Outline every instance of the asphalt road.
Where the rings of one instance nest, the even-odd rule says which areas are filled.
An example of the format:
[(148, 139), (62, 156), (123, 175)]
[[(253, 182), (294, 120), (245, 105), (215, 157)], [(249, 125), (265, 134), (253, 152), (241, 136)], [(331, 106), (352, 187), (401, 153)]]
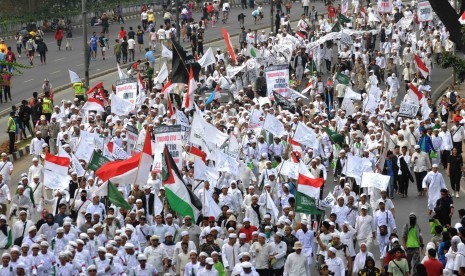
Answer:
[[(23, 99), (32, 97), (32, 91), (39, 91), (44, 79), (48, 78), (53, 86), (56, 87), (69, 83), (68, 69), (76, 72), (80, 77), (84, 77), (83, 42), (83, 38), (82, 29), (75, 29), (73, 33), (72, 51), (65, 51), (64, 46), (66, 41), (63, 41), (62, 50), (58, 52), (58, 48), (52, 32), (45, 35), (45, 41), (48, 47), (47, 60), (47, 65), (41, 65), (39, 57), (35, 58), (33, 69), (24, 70), (24, 74), (13, 77), (12, 87), (13, 103), (18, 103)], [(231, 36), (240, 32), (240, 26), (237, 21), (237, 16), (242, 12), (246, 15), (245, 22), (246, 28), (256, 29), (270, 26), (270, 6), (264, 6), (263, 10), (265, 17), (260, 25), (254, 25), (253, 19), (251, 15), (252, 9), (244, 10), (237, 8), (232, 8), (230, 12), (229, 20), (226, 24), (218, 23), (215, 28), (208, 27), (205, 33), (205, 44), (210, 41), (222, 39), (221, 27), (225, 27)], [(91, 75), (108, 69), (115, 68), (116, 64), (113, 54), (113, 43), (121, 26), (124, 26), (127, 31), (131, 25), (136, 30), (141, 23), (139, 19), (131, 19), (124, 22), (127, 24), (114, 24), (110, 25), (109, 47), (106, 60), (102, 60), (101, 54), (99, 51), (96, 61), (91, 61), (89, 74)], [(295, 5), (291, 14), (291, 19), (298, 19), (302, 11), (301, 7)], [(88, 27), (88, 36), (89, 38), (94, 30), (98, 35), (101, 30), (100, 26)], [(29, 60), (23, 52), (22, 58), (18, 58), (18, 62), (29, 66)], [(10, 108), (11, 103), (0, 104), (0, 111)], [(163, 20), (161, 15), (156, 15), (157, 29)], [(319, 1), (316, 5), (318, 12), (323, 12), (323, 4)], [(16, 46), (15, 42), (10, 40), (6, 42), (16, 52)], [(199, 12), (195, 12), (193, 18), (198, 21), (202, 16)], [(140, 54), (136, 47), (136, 58), (143, 58), (145, 53)], [(144, 38), (145, 45), (148, 46), (148, 34)], [(161, 48), (156, 48), (156, 54), (160, 54)], [(187, 42), (181, 44), (185, 47), (191, 45)], [(232, 41), (238, 44), (237, 40)]]

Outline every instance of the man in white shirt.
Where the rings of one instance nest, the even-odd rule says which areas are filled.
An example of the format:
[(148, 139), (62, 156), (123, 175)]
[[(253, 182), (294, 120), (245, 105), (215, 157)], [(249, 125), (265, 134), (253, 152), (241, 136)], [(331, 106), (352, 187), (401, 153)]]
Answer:
[(43, 177), (43, 167), (40, 163), (39, 165), (39, 161), (37, 157), (35, 157), (32, 159), (32, 163), (33, 163), (29, 168), (28, 175), (28, 179), (29, 183), (32, 183), (34, 174), (35, 175), (39, 175), (39, 181), (42, 182), (43, 182), (42, 175)]
[(272, 261), (273, 265), (272, 264), (273, 271), (275, 275), (283, 275), (283, 274), (287, 252), (287, 245), (282, 239), (285, 235), (281, 232), (279, 232), (274, 235), (274, 242), (270, 244), (272, 248), (272, 253), (271, 257), (272, 257), (274, 261)]
[(238, 236), (234, 233), (230, 234), (229, 233), (228, 242), (223, 245), (222, 248), (222, 258), (225, 271), (229, 276), (235, 266), (239, 261), (239, 245), (236, 241)]
[(376, 230), (373, 217), (369, 215), (368, 214), (368, 208), (366, 205), (362, 205), (361, 208), (361, 215), (356, 218), (355, 229), (357, 233), (356, 237), (357, 241), (358, 244), (365, 243), (367, 244), (367, 246), (371, 245), (373, 241), (376, 237)]
[(30, 143), (30, 154), (38, 158), (39, 158), (42, 150), (42, 146), (45, 142), (45, 140), (41, 137), (42, 135), (40, 131), (37, 131), (36, 133), (36, 137), (33, 138)]
[(447, 165), (451, 151), (453, 147), (453, 144), (451, 134), (448, 130), (447, 127), (447, 122), (442, 122), (441, 125), (441, 130), (439, 133), (439, 137), (441, 137), (442, 141), (440, 148), (441, 154), (441, 162), (445, 170), (447, 167)]
[(11, 175), (13, 171), (13, 163), (8, 160), (8, 156), (6, 153), (2, 153), (1, 155), (2, 161), (0, 161), (0, 174), (4, 175), (3, 176), (3, 181), (7, 184), (5, 185), (10, 186), (10, 183)]
[(419, 195), (423, 195), (423, 188), (422, 186), (423, 180), (431, 167), (431, 163), (429, 157), (429, 156), (426, 152), (422, 152), (419, 145), (415, 145), (415, 153), (412, 154), (411, 161), (409, 162), (413, 163), (413, 169), (415, 176), (416, 180), (417, 188)]

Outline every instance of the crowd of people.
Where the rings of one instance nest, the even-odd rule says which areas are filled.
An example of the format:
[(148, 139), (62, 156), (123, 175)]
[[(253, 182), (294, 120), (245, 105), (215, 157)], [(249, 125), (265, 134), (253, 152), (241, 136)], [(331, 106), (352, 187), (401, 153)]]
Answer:
[[(175, 85), (176, 73), (153, 72), (154, 58), (147, 64), (153, 71), (139, 83), (137, 99), (128, 114), (115, 113), (116, 88), (106, 89), (114, 84), (99, 84), (86, 93), (81, 82), (74, 82), (75, 98), (55, 105), (52, 86), (46, 78), (41, 93), (35, 93), (31, 101), (24, 101), (10, 113), (7, 130), (10, 136), (10, 154), (14, 151), (15, 140), (32, 136), (29, 159), (32, 163), (28, 171), (18, 172), (6, 153), (0, 155), (0, 248), (2, 255), (1, 275), (284, 275), (288, 276), (307, 275), (465, 275), (465, 209), (454, 207), (454, 201), (459, 201), (463, 162), (465, 104), (453, 84), (436, 104), (432, 99), (431, 77), (443, 54), (453, 49), (447, 30), (435, 16), (429, 21), (415, 23), (416, 5), (393, 1), (392, 12), (379, 13), (374, 5), (353, 0), (348, 7), (335, 7), (328, 2), (327, 14), (320, 14), (305, 0), (302, 4), (303, 14), (297, 21), (284, 13), (281, 6), (291, 9), (288, 2), (279, 2), (275, 33), (243, 28), (233, 50), (218, 49), (213, 61), (201, 69), (197, 80), (190, 76), (187, 83)], [(129, 183), (112, 183), (125, 203), (114, 203), (109, 189), (106, 197), (98, 191), (110, 185), (91, 164), (90, 158), (79, 158), (84, 143), (116, 164), (137, 155), (144, 145), (134, 144), (133, 131), (157, 144), (155, 128), (182, 125), (183, 138), (178, 167), (182, 185), (188, 188), (191, 202), (203, 202), (196, 216), (184, 214), (174, 203), (165, 151), (158, 170), (155, 159), (146, 182), (135, 179)], [(171, 43), (172, 14), (166, 9), (164, 24), (155, 32), (153, 11), (149, 7), (141, 13), (141, 25), (137, 30), (120, 28), (116, 45), (121, 41), (133, 51), (120, 56), (122, 63), (134, 62), (136, 38), (142, 52), (145, 42), (139, 40), (139, 33), (154, 32), (154, 42), (176, 50)], [(201, 59), (205, 53), (199, 49), (200, 35), (218, 16), (210, 5), (229, 10), (214, 2), (205, 4), (207, 14), (196, 24), (189, 16), (194, 6), (186, 6), (179, 11), (183, 22), (183, 39), (191, 39), (193, 56)], [(51, 179), (46, 178), (46, 161), (53, 155), (69, 158), (69, 183), (65, 189), (49, 189)], [(266, 74), (273, 65), (284, 65), (290, 77), (281, 96), (269, 93), (270, 77)], [(104, 23), (99, 37), (95, 32), (90, 39), (91, 57), (96, 58), (97, 50), (108, 46), (108, 26)], [(423, 204), (429, 215), (395, 209), (396, 200), (411, 200), (413, 204)], [(132, 72), (143, 74), (140, 61), (130, 67)], [(402, 104), (418, 111), (413, 114), (401, 109)], [(243, 8), (254, 8), (254, 3), (241, 2)], [(199, 91), (213, 91), (208, 100)], [(223, 101), (223, 94), (232, 94), (231, 100)], [(431, 229), (420, 229), (427, 222)], [(307, 212), (312, 201), (315, 208)]]

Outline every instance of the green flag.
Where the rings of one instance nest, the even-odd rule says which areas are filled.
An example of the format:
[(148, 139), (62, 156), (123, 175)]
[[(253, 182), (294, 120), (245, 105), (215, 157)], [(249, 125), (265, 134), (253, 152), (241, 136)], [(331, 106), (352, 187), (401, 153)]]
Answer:
[(295, 203), (296, 207), (296, 212), (308, 214), (319, 215), (324, 214), (324, 211), (320, 210), (317, 208), (315, 199), (302, 193), (298, 192), (296, 192), (296, 199)]
[(99, 168), (106, 163), (110, 161), (110, 160), (98, 152), (94, 150), (94, 151), (88, 165), (88, 169), (95, 171)]
[(333, 142), (340, 145), (342, 147), (344, 143), (344, 136), (331, 130), (331, 129), (324, 127), (323, 128), (323, 129), (328, 135)]
[(341, 14), (340, 14), (338, 18), (338, 22), (339, 22), (343, 24), (343, 23), (347, 23), (351, 22), (351, 19), (347, 18), (345, 15)]
[(129, 210), (131, 209), (131, 205), (127, 202), (123, 196), (113, 184), (109, 181), (108, 182), (108, 198), (110, 202), (116, 206), (121, 208), (125, 210)]
[(339, 72), (337, 72), (336, 75), (336, 79), (339, 83), (343, 84), (348, 85), (350, 81), (349, 76), (346, 75)]
[(331, 32), (340, 32), (342, 30), (341, 25), (339, 21), (337, 21), (334, 25), (331, 30)]

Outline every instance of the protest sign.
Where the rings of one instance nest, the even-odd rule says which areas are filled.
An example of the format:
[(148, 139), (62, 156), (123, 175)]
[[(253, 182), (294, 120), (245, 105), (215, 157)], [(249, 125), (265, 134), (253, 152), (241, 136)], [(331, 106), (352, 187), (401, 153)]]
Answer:
[(128, 79), (117, 80), (115, 88), (116, 88), (116, 95), (121, 98), (130, 102), (135, 105), (136, 101), (137, 93), (137, 80), (135, 79), (130, 78)]
[(127, 151), (128, 155), (131, 155), (131, 150), (132, 152), (135, 148), (136, 144), (138, 140), (138, 129), (135, 127), (131, 125), (127, 125), (126, 127), (127, 143)]
[(433, 19), (433, 10), (428, 0), (419, 0), (417, 6), (417, 13), (418, 21), (421, 22), (425, 22), (432, 21)]
[(377, 4), (378, 10), (378, 11), (380, 14), (383, 13), (391, 13), (392, 11), (393, 6), (392, 4), (392, 0), (378, 0), (378, 6)]
[(154, 128), (155, 136), (155, 143), (158, 144), (166, 145), (173, 159), (177, 165), (180, 170), (182, 169), (182, 140), (181, 125), (165, 125), (159, 126)]
[(286, 63), (286, 65), (278, 65), (270, 66), (265, 69), (265, 73), (267, 86), (267, 94), (269, 97), (273, 95), (273, 91), (276, 91), (278, 93), (286, 93), (289, 85), (289, 67)]
[(417, 113), (419, 109), (419, 106), (417, 105), (412, 104), (404, 102), (402, 102), (399, 109), (399, 113), (398, 116), (410, 118), (415, 118)]

